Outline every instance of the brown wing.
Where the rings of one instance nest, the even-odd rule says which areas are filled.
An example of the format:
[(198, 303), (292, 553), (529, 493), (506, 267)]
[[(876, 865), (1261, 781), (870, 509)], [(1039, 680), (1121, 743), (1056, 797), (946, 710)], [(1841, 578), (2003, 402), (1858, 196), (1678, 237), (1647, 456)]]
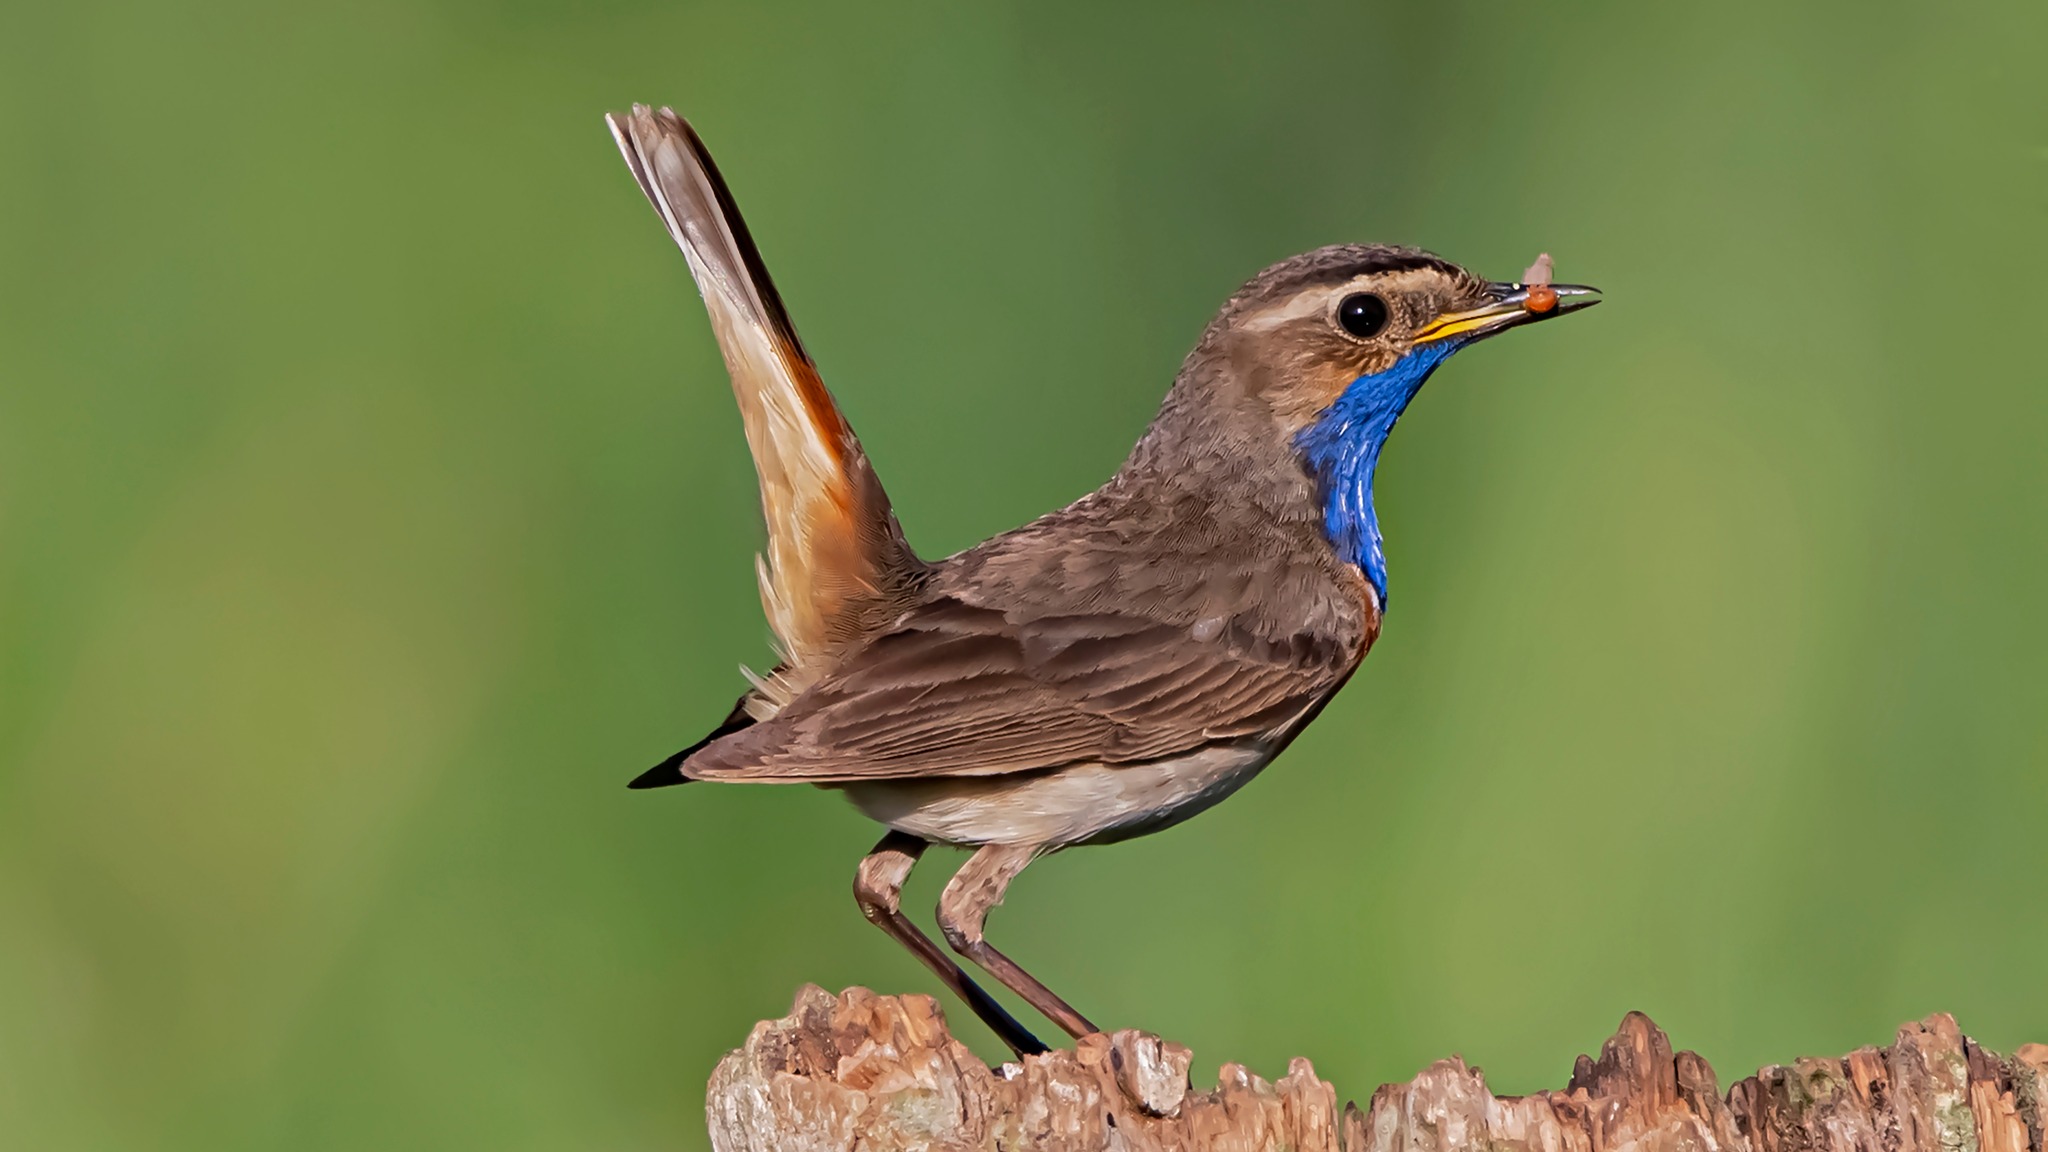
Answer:
[(756, 468), (768, 533), (767, 555), (758, 564), (763, 606), (779, 642), (782, 667), (756, 683), (760, 695), (748, 707), (757, 718), (789, 700), (835, 661), (844, 646), (902, 613), (923, 567), (906, 543), (877, 476), (806, 352), (729, 192), (707, 150), (687, 122), (670, 110), (636, 105), (630, 114), (607, 115), (607, 122), (634, 177), (687, 259), (708, 311), (733, 384)]
[(948, 599), (921, 607), (772, 718), (704, 747), (681, 766), (689, 778), (768, 782), (817, 782), (1010, 773), (1081, 761), (1119, 763), (1158, 759), (1212, 743), (1273, 732), (1329, 697), (1355, 667), (1361, 654), (1334, 640), (1302, 635), (1267, 640), (1228, 625), (1182, 627), (1114, 614), (1065, 615), (1015, 622), (999, 612)]

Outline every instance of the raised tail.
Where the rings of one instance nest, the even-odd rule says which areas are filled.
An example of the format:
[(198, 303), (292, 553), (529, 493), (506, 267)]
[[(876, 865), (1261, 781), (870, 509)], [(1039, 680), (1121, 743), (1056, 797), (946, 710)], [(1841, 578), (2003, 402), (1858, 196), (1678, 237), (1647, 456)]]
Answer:
[(806, 352), (712, 157), (690, 125), (672, 111), (635, 105), (630, 114), (609, 114), (606, 120), (632, 173), (682, 251), (702, 294), (733, 383), (758, 476), (767, 531), (767, 553), (756, 560), (764, 609), (779, 642), (781, 666), (760, 678), (745, 704), (757, 720), (773, 714), (833, 664), (844, 648), (905, 610), (925, 569), (906, 542), (881, 483)]

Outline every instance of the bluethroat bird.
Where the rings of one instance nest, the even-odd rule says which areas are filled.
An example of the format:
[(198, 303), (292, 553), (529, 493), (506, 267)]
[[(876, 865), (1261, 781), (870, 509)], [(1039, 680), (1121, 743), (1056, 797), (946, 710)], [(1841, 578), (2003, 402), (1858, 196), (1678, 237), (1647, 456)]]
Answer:
[(889, 831), (858, 867), (854, 891), (863, 914), (911, 951), (1020, 1055), (1045, 1048), (900, 911), (900, 891), (921, 853), (933, 843), (973, 849), (942, 893), (936, 916), (946, 942), (1076, 1038), (1097, 1028), (985, 939), (986, 915), (1034, 857), (1071, 846), (1112, 842), (1174, 826), (1231, 795), (1278, 755), (1346, 683), (1376, 639), (1387, 602), (1387, 573), (1371, 490), (1376, 463), (1397, 420), (1431, 374), (1454, 352), (1495, 334), (1596, 304), (1594, 288), (1549, 284), (1547, 257), (1519, 283), (1490, 282), (1420, 249), (1355, 243), (1320, 248), (1260, 271), (1225, 302), (1181, 366), (1156, 418), (1106, 484), (1064, 508), (945, 559), (925, 561), (910, 548), (874, 469), (802, 344), (727, 187), (696, 132), (672, 111), (642, 107), (606, 118), (632, 174), (689, 262), (731, 377), (758, 477), (768, 536), (757, 577), (779, 659), (708, 736), (632, 781), (636, 789), (699, 781), (817, 785), (836, 790)]

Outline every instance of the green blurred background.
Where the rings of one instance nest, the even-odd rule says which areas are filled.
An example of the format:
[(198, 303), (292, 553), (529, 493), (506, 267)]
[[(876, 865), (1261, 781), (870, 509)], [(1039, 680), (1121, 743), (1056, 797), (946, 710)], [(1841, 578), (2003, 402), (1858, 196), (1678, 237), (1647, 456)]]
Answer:
[[(2048, 6), (1499, 4), (1213, 7), (548, 4), (539, 0), (181, 5), (10, 5), (0, 25), (0, 1148), (702, 1148), (701, 1085), (714, 1060), (804, 983), (936, 990), (851, 904), (850, 870), (877, 833), (832, 794), (792, 788), (626, 792), (624, 780), (715, 723), (768, 647), (753, 588), (754, 482), (722, 369), (685, 269), (620, 164), (598, 116), (635, 100), (670, 103), (697, 121), (729, 176), (804, 331), (927, 556), (948, 553), (1078, 496), (1117, 465), (1216, 304), (1262, 264), (1337, 239), (1411, 241), (1500, 277), (1553, 250), (1561, 276), (1606, 288), (1604, 309), (1460, 356), (1409, 414), (1380, 474), (1396, 608), (1364, 672), (1284, 760), (1233, 802), (1164, 836), (1045, 860), (1016, 885), (993, 936), (1103, 1024), (1148, 1027), (1271, 1076), (1301, 1053), (1353, 1097), (1457, 1050), (1511, 1091), (1553, 1084), (1631, 1008), (1646, 1010), (1731, 1079), (1760, 1063), (1885, 1041), (1901, 1020), (1946, 1009), (1994, 1048), (2048, 1038), (2047, 394), (2036, 339), (2048, 251)], [(909, 892), (920, 914), (937, 897), (944, 857)], [(992, 1038), (949, 1001), (962, 1036), (992, 1057)]]

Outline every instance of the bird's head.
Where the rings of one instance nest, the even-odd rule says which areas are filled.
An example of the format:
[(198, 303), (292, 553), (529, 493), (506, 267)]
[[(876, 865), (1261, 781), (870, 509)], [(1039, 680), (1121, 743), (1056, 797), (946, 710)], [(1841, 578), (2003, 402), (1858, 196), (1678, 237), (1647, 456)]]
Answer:
[(1267, 268), (1232, 297), (1209, 327), (1176, 388), (1187, 411), (1229, 412), (1234, 437), (1269, 442), (1278, 453), (1295, 459), (1313, 482), (1326, 536), (1342, 558), (1361, 567), (1385, 601), (1385, 569), (1371, 495), (1372, 471), (1393, 425), (1434, 370), (1455, 351), (1499, 333), (1581, 310), (1597, 302), (1598, 291), (1584, 286), (1489, 281), (1422, 250), (1374, 245), (1341, 245), (1320, 249)]
[(1357, 422), (1378, 415), (1397, 415), (1433, 369), (1455, 350), (1503, 331), (1578, 311), (1598, 301), (1595, 289), (1573, 285), (1548, 285), (1554, 296), (1548, 308), (1531, 309), (1528, 284), (1489, 281), (1424, 251), (1384, 246), (1344, 245), (1320, 249), (1271, 267), (1246, 284), (1225, 306), (1203, 341), (1232, 365), (1239, 380), (1254, 387), (1279, 427), (1291, 437), (1333, 416)]

